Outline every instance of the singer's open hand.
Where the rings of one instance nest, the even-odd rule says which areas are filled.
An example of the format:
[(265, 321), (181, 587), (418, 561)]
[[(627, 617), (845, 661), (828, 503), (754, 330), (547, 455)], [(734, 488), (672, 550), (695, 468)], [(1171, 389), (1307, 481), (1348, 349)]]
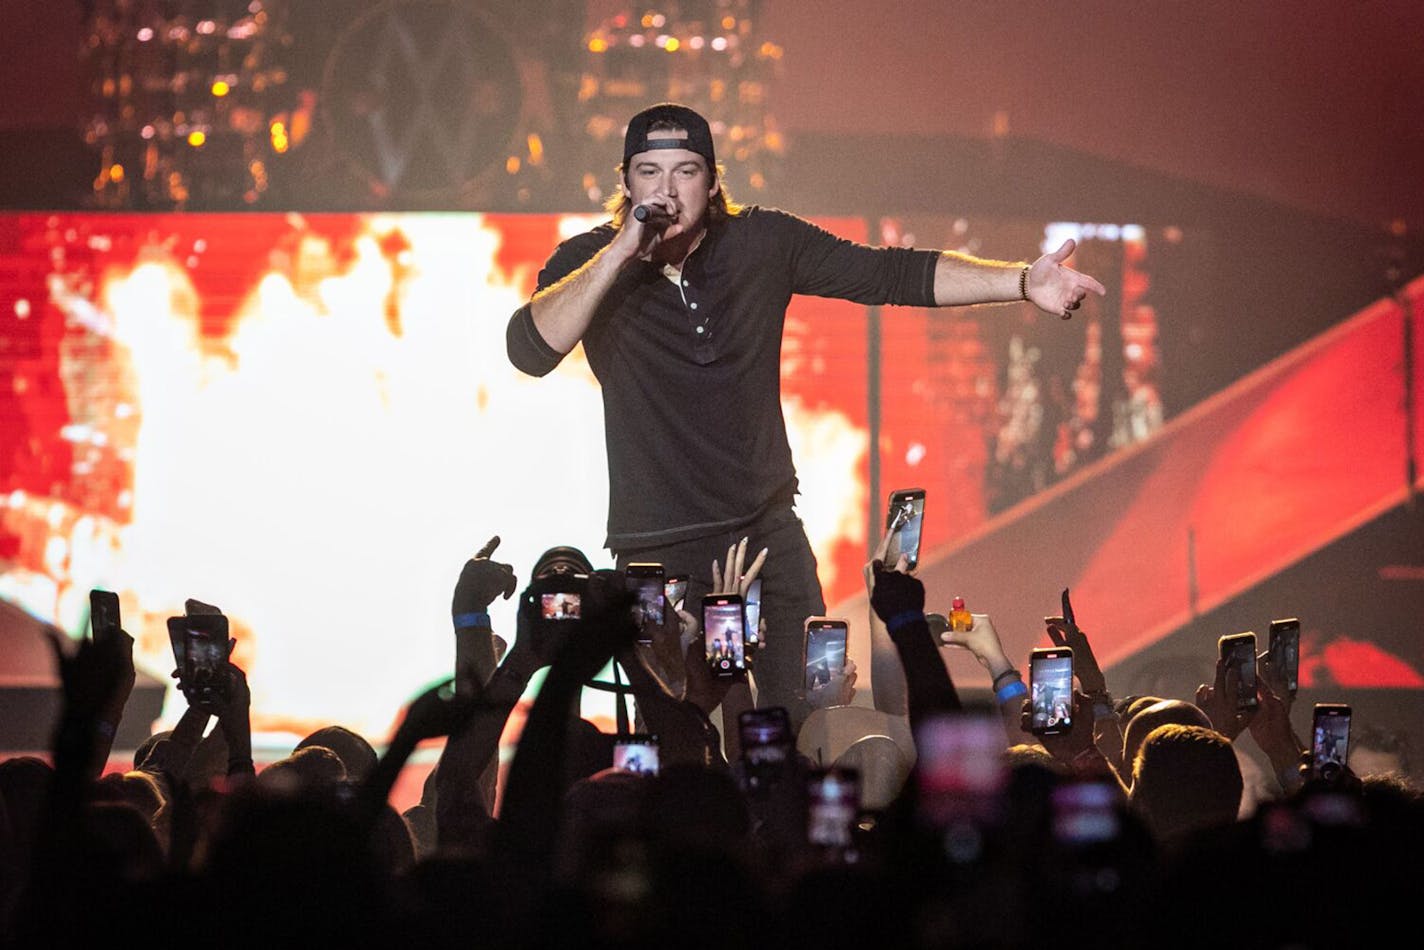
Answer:
[(1089, 292), (1103, 297), (1106, 291), (1102, 284), (1093, 278), (1069, 267), (1065, 263), (1076, 248), (1076, 242), (1068, 238), (1058, 249), (1034, 261), (1029, 272), (1027, 286), (1028, 298), (1040, 309), (1067, 319), (1076, 311)]

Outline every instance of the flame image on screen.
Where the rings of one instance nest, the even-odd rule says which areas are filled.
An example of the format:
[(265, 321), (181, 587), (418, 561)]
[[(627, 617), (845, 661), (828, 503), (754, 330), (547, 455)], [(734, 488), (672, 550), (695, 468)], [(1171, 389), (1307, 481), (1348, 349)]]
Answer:
[[(16, 490), (0, 497), (0, 533), (17, 538), (18, 555), (0, 567), (0, 595), (69, 630), (79, 627), (91, 585), (119, 591), (140, 666), (164, 680), (173, 666), (163, 622), (192, 597), (220, 606), (231, 620), (236, 653), (252, 685), (254, 729), (298, 732), (336, 721), (377, 737), (385, 735), (404, 700), (451, 667), (450, 593), (463, 563), (494, 533), (503, 537), (495, 558), (513, 564), (522, 584), (538, 553), (555, 544), (578, 545), (602, 566), (607, 494), (601, 399), (580, 349), (545, 379), (524, 377), (507, 362), (504, 337), (508, 316), (528, 298), (542, 260), (562, 236), (588, 227), (586, 216), (377, 215), (28, 216), (22, 223), (34, 245), (50, 249), (45, 304), (62, 324), (56, 372), (63, 383), (68, 423), (48, 451), (73, 451), (75, 483), (93, 479), (79, 462), (98, 453), (110, 473), (91, 499)], [(804, 493), (799, 509), (818, 551), (847, 540), (864, 545), (864, 485), (853, 474), (865, 451), (865, 432), (844, 414), (791, 399), (786, 410)], [(495, 630), (514, 640), (514, 600), (491, 605)], [(175, 720), (183, 704), (171, 692), (164, 719)]]

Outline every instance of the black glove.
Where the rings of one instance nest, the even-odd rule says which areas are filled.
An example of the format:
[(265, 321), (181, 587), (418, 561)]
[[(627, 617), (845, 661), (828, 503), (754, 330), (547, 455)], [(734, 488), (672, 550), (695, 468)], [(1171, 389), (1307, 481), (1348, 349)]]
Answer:
[(456, 584), (452, 600), (452, 617), (473, 613), (485, 613), (490, 603), (501, 594), (506, 600), (513, 595), (517, 587), (517, 577), (510, 565), (490, 560), (489, 557), (499, 545), (501, 539), (496, 535), (471, 559), (467, 561)]
[(908, 574), (886, 569), (878, 562), (873, 566), (874, 581), (871, 597), (871, 604), (876, 613), (892, 630), (900, 625), (891, 621), (905, 614), (917, 614), (924, 616), (925, 592), (922, 582)]

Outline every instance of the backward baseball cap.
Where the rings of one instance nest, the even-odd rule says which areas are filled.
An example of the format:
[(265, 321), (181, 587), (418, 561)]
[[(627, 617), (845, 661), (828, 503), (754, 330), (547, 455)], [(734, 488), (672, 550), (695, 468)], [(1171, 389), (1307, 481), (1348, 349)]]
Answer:
[[(665, 102), (650, 107), (640, 112), (630, 120), (625, 137), (623, 164), (625, 171), (631, 158), (638, 153), (657, 149), (682, 148), (701, 155), (706, 161), (709, 171), (716, 172), (715, 153), (711, 131), (706, 119), (692, 109), (677, 103)], [(650, 127), (659, 122), (666, 122), (686, 131), (686, 138), (667, 136), (659, 132), (649, 132)]]

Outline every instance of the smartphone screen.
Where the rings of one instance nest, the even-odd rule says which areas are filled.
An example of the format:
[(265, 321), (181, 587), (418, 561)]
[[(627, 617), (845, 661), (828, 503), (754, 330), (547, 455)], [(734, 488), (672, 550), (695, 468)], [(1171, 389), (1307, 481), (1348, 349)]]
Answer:
[(794, 741), (788, 712), (783, 706), (747, 709), (740, 714), (738, 724), (741, 748), (744, 789), (753, 792), (769, 788), (787, 773), (787, 765), (792, 756)]
[(1272, 667), (1285, 682), (1289, 692), (1293, 697), (1298, 691), (1300, 624), (1297, 618), (1272, 620), (1269, 630), (1268, 650)]
[(832, 678), (843, 670), (845, 665), (848, 624), (845, 620), (817, 617), (807, 619), (805, 633), (804, 685), (807, 690), (814, 689), (828, 684)]
[(634, 594), (634, 619), (639, 628), (639, 642), (651, 643), (655, 632), (664, 624), (666, 610), (664, 569), (660, 563), (633, 563), (628, 565), (625, 572), (627, 589)]
[(1113, 783), (1102, 781), (1084, 781), (1058, 785), (1051, 793), (1052, 823), (1055, 840), (1070, 847), (1083, 847), (1115, 840), (1122, 830), (1119, 809), (1122, 793)]
[(918, 564), (922, 533), (925, 498), (925, 490), (916, 488), (895, 491), (890, 496), (887, 514), (887, 533), (890, 537), (885, 560), (887, 566), (894, 566), (901, 554), (907, 555), (909, 567), (913, 569)]
[(702, 612), (706, 659), (714, 675), (721, 677), (735, 677), (745, 674), (746, 666), (744, 624), (745, 620), (743, 599), (738, 595), (726, 594), (714, 594), (703, 597)]
[(1073, 723), (1072, 716), (1074, 699), (1072, 683), (1073, 671), (1073, 656), (1070, 647), (1058, 647), (1032, 650), (1030, 662), (1030, 690), (1032, 699), (1031, 730), (1034, 734), (1045, 735), (1065, 733), (1071, 730)]
[(751, 763), (773, 761), (777, 763), (784, 761), (793, 742), (793, 738), (788, 711), (783, 707), (768, 707), (745, 710), (740, 714), (738, 724), (743, 757)]
[(659, 774), (659, 746), (657, 737), (645, 734), (635, 734), (628, 736), (620, 736), (615, 741), (613, 756), (613, 768), (622, 771), (650, 776)]
[(667, 576), (664, 586), (664, 594), (667, 605), (673, 608), (680, 607), (685, 599), (688, 583), (688, 576), (684, 574)]
[(226, 685), (225, 671), (229, 652), (229, 634), (227, 618), (219, 613), (171, 618), (167, 621), (184, 692), (205, 700), (218, 699)]
[(749, 585), (745, 595), (746, 629), (746, 640), (749, 645), (758, 645), (760, 641), (759, 626), (761, 606), (762, 579), (758, 576)]
[(914, 739), (919, 761), (914, 772), (917, 783), (917, 808), (921, 822), (938, 829), (960, 820), (989, 820), (998, 813), (1006, 780), (1004, 761), (1004, 730), (998, 715), (957, 713), (940, 715), (927, 719), (916, 729)]
[(808, 839), (811, 844), (822, 847), (841, 848), (849, 847), (852, 842), (852, 831), (860, 809), (860, 784), (858, 771), (852, 769), (833, 768), (813, 771), (807, 780), (807, 795)]
[(1239, 682), (1237, 707), (1241, 709), (1255, 708), (1258, 704), (1256, 676), (1256, 636), (1252, 631), (1224, 637), (1219, 638), (1219, 648), (1221, 659), (1229, 665), (1237, 669)]
[(118, 633), (121, 628), (121, 620), (119, 600), (117, 593), (95, 589), (90, 592), (90, 621), (92, 638), (97, 641)]
[(1312, 735), (1312, 766), (1317, 773), (1329, 764), (1341, 768), (1347, 763), (1350, 726), (1353, 711), (1348, 704), (1316, 704), (1314, 708)]

